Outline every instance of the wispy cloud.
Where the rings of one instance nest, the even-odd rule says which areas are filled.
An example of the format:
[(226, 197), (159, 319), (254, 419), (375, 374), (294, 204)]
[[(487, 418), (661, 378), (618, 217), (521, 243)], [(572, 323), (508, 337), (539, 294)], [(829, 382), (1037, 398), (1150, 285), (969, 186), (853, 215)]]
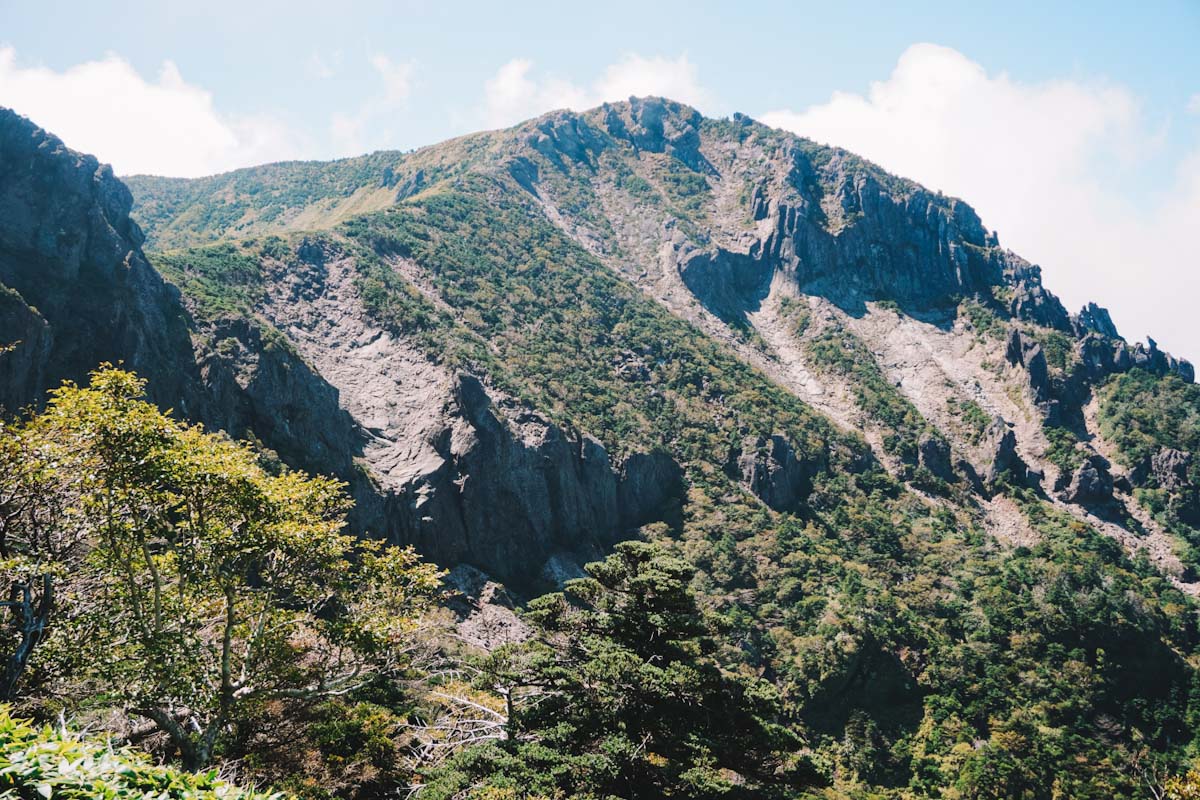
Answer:
[(404, 109), (413, 92), (418, 69), (415, 61), (396, 61), (386, 54), (374, 53), (368, 59), (376, 77), (381, 82), (381, 90), (373, 94), (354, 111), (332, 113), (330, 121), (330, 131), (336, 153), (342, 156), (358, 154), (374, 147), (386, 147), (392, 144), (392, 125), (396, 112)]
[(607, 101), (622, 100), (634, 95), (661, 95), (705, 109), (713, 104), (712, 94), (700, 84), (697, 67), (684, 55), (672, 59), (660, 56), (646, 57), (636, 54), (628, 54), (609, 66), (590, 84), (583, 85), (552, 75), (535, 76), (533, 62), (524, 58), (515, 58), (504, 64), (485, 83), (482, 119), (490, 127), (503, 127), (557, 108), (583, 110)]

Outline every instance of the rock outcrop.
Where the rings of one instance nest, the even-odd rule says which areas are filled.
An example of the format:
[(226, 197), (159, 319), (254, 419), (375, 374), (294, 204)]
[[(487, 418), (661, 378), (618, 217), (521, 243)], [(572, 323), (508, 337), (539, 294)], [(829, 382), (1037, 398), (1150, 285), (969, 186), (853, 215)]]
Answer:
[(1016, 449), (1017, 440), (1012, 428), (1002, 419), (996, 417), (992, 422), (983, 435), (982, 447), (989, 455), (987, 466), (983, 478), (988, 485), (994, 484), (998, 479), (1007, 474), (1009, 478), (1019, 484), (1030, 483), (1031, 476), (1029, 468)]
[(942, 437), (926, 432), (920, 438), (918, 442), (918, 465), (936, 477), (949, 482), (957, 481), (957, 476), (951, 465), (951, 450), (949, 444)]
[(822, 466), (818, 460), (806, 460), (799, 458), (788, 440), (782, 434), (775, 434), (769, 437), (749, 437), (743, 443), (737, 464), (743, 485), (770, 507), (779, 511), (797, 511), (807, 499), (812, 489), (812, 479)]
[(1121, 339), (1116, 327), (1112, 320), (1108, 310), (1093, 302), (1085, 305), (1072, 321), (1077, 335), (1083, 337), (1090, 332), (1109, 339)]
[(1051, 388), (1048, 365), (1041, 346), (1035, 341), (1021, 333), (1019, 329), (1013, 328), (1010, 333), (1006, 349), (1006, 358), (1011, 365), (1026, 369), (1031, 392), (1036, 403), (1041, 404), (1049, 402)]
[(1149, 471), (1157, 487), (1173, 492), (1182, 491), (1190, 486), (1190, 473), (1193, 461), (1192, 453), (1171, 448), (1163, 448), (1150, 457)]
[(1094, 455), (1085, 459), (1072, 475), (1070, 483), (1063, 496), (1068, 502), (1090, 506), (1103, 506), (1113, 501), (1114, 481), (1109, 471), (1107, 460), (1100, 456)]
[(187, 322), (177, 289), (164, 282), (141, 253), (142, 233), (130, 217), (131, 192), (93, 157), (70, 150), (58, 139), (12, 111), (0, 107), (0, 285), (7, 287), (0, 302), (0, 345), (18, 344), (4, 359), (5, 388), (0, 393), (7, 409), (44, 401), (45, 390), (65, 379), (81, 381), (101, 362), (122, 362), (150, 380), (150, 396), (161, 405), (190, 415), (201, 410), (202, 401)]

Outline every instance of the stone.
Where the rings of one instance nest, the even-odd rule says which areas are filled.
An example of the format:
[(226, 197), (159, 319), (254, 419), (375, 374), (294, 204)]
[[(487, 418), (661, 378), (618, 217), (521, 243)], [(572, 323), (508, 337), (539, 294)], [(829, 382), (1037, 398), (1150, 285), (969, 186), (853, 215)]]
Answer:
[(1193, 459), (1192, 453), (1170, 448), (1162, 448), (1150, 457), (1150, 467), (1149, 471), (1157, 487), (1172, 492), (1182, 491), (1190, 486), (1190, 471)]
[(1092, 302), (1088, 302), (1073, 320), (1077, 335), (1082, 337), (1089, 334), (1093, 334), (1110, 339), (1121, 339), (1116, 327), (1112, 320), (1108, 310)]
[(989, 464), (985, 472), (984, 479), (986, 484), (993, 484), (1006, 472), (1012, 479), (1018, 482), (1026, 481), (1028, 474), (1028, 467), (1017, 452), (1015, 434), (1006, 422), (1001, 417), (995, 417), (983, 436), (982, 446), (990, 455)]
[(951, 464), (951, 453), (949, 445), (942, 437), (924, 432), (918, 442), (918, 464), (935, 476), (949, 482), (954, 482), (957, 478)]
[(1114, 482), (1108, 468), (1108, 462), (1098, 454), (1087, 458), (1074, 472), (1064, 497), (1068, 502), (1085, 505), (1105, 505), (1113, 500)]
[(1006, 348), (1006, 359), (1012, 365), (1021, 367), (1026, 370), (1031, 391), (1037, 403), (1049, 403), (1051, 389), (1048, 365), (1041, 345), (1014, 327), (1010, 332)]
[(743, 485), (772, 509), (779, 511), (797, 511), (807, 499), (812, 490), (812, 478), (820, 467), (820, 459), (800, 459), (790, 443), (782, 434), (775, 434), (769, 437), (749, 437), (743, 442), (738, 464)]

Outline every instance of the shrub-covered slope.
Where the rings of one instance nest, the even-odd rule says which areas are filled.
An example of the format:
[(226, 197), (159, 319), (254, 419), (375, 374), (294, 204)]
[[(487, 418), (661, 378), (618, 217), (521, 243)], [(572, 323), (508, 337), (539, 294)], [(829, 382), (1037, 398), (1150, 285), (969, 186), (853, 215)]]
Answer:
[(764, 678), (776, 686), (794, 733), (832, 793), (889, 796), (1143, 797), (1145, 765), (1190, 754), (1196, 713), (1195, 561), (1186, 498), (1196, 490), (1187, 434), (1129, 411), (1191, 393), (1191, 368), (1150, 346), (1127, 344), (1094, 306), (1072, 317), (1042, 285), (1039, 270), (1003, 248), (965, 202), (937, 195), (835, 148), (822, 147), (744, 119), (710, 120), (672, 102), (646, 98), (577, 114), (561, 113), (407, 154), (380, 154), (328, 164), (279, 164), (193, 181), (133, 178), (134, 216), (146, 227), (153, 265), (183, 292), (213, 425), (257, 438), (291, 464), (334, 473), (352, 483), (358, 528), (415, 545), (443, 565), (472, 564), (528, 596), (554, 587), (625, 538), (653, 539), (695, 568), (692, 585), (720, 633), (718, 658), (726, 669)]

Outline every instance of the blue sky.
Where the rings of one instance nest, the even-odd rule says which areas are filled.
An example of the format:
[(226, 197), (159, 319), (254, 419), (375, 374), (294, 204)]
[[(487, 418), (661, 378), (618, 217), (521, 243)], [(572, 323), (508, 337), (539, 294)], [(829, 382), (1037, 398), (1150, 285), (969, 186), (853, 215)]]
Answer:
[(1191, 311), (1200, 287), (1200, 126), (1200, 3), (909, 3), (693, 3), (641, 2), (567, 3), (345, 2), (0, 2), (0, 100), (124, 171), (197, 174), (282, 158), (327, 158), (383, 148), (409, 149), (477, 129), (513, 123), (557, 105), (586, 106), (621, 93), (669, 93), (713, 116), (741, 111), (804, 134), (857, 150), (891, 169), (971, 201), (1007, 245), (1045, 267), (1047, 284), (1075, 307), (1089, 298), (1110, 306), (1128, 339), (1154, 335), (1167, 348), (1200, 359), (1200, 316)]

